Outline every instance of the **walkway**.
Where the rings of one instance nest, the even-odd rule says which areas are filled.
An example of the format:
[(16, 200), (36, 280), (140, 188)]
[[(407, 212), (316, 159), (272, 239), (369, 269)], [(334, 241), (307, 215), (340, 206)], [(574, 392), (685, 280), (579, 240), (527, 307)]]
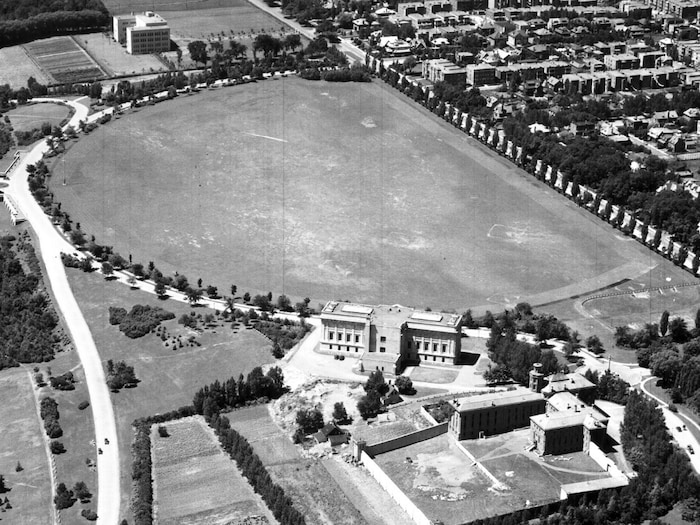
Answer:
[[(98, 487), (97, 524), (114, 525), (118, 524), (120, 505), (120, 466), (116, 426), (113, 408), (100, 357), (85, 319), (72, 293), (60, 256), (61, 252), (73, 253), (75, 249), (61, 236), (48, 217), (35, 201), (28, 188), (26, 167), (41, 160), (48, 147), (42, 140), (23, 158), (13, 173), (5, 192), (13, 197), (15, 203), (30, 223), (38, 241), (37, 248), (46, 269), (47, 285), (51, 286), (56, 308), (71, 336), (85, 373), (95, 427), (95, 441), (103, 450), (103, 454), (97, 456)], [(68, 102), (76, 110), (68, 125), (78, 129), (78, 121), (87, 119), (88, 108), (77, 102)], [(45, 102), (64, 102), (63, 99), (42, 98), (34, 100)], [(110, 446), (101, 445), (105, 439), (109, 439)]]

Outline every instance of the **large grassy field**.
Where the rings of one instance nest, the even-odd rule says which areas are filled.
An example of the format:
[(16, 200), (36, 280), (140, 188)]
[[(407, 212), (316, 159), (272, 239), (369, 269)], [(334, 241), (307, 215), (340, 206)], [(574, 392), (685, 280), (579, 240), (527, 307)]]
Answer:
[(613, 230), (418, 107), (380, 85), (315, 83), (293, 78), (204, 93), (147, 108), (112, 123), (78, 142), (65, 157), (68, 184), (51, 188), (66, 210), (101, 242), (142, 261), (154, 260), (161, 270), (202, 277), (223, 289), (236, 282), (240, 290), (267, 291), (320, 300), (336, 298), (368, 302), (454, 308), (484, 304), (503, 305), (529, 299), (541, 301), (586, 292), (649, 269), (641, 247), (634, 242), (622, 242)]
[(15, 89), (26, 86), (28, 78), (33, 76), (39, 83), (46, 84), (50, 82), (50, 77), (43, 72), (30, 59), (22, 46), (12, 46), (0, 49), (0, 76), (3, 84), (8, 83)]
[[(219, 324), (196, 336), (201, 346), (173, 347), (172, 341), (181, 335), (185, 339), (193, 334), (174, 319), (163, 323), (168, 335), (165, 342), (152, 333), (134, 340), (128, 338), (108, 322), (110, 305), (129, 309), (136, 304), (160, 306), (180, 316), (193, 310), (189, 306), (171, 301), (160, 301), (153, 295), (130, 289), (122, 284), (105, 281), (100, 275), (86, 274), (76, 270), (67, 270), (71, 286), (91, 330), (102, 360), (122, 360), (133, 366), (140, 382), (136, 388), (123, 390), (112, 395), (118, 429), (121, 460), (122, 492), (122, 509), (128, 509), (131, 492), (131, 461), (130, 446), (132, 438), (131, 422), (136, 418), (170, 411), (191, 403), (196, 390), (218, 379), (222, 380), (248, 372), (256, 366), (274, 361), (268, 340), (254, 330), (241, 330), (234, 333), (230, 327)], [(197, 313), (207, 314), (206, 308), (196, 308)], [(131, 515), (125, 511), (124, 517), (131, 521)]]
[(106, 71), (111, 75), (119, 75), (145, 73), (156, 71), (162, 71), (167, 69), (157, 57), (151, 54), (139, 55), (131, 55), (127, 53), (126, 48), (117, 43), (109, 34), (101, 33), (93, 33), (80, 35), (76, 37), (95, 61)]
[(249, 516), (268, 516), (274, 524), (272, 516), (260, 497), (255, 494), (248, 482), (240, 473), (235, 463), (221, 449), (217, 439), (213, 432), (199, 416), (166, 423), (168, 437), (160, 437), (155, 424), (152, 428), (152, 454), (154, 478), (154, 499), (158, 524), (186, 524), (237, 523)]

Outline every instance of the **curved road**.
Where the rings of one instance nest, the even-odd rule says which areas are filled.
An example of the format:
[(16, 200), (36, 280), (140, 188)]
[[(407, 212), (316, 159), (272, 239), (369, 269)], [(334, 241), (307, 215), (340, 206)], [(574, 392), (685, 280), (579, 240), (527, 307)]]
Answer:
[[(45, 141), (41, 141), (24, 157), (12, 173), (5, 194), (10, 195), (31, 225), (38, 240), (38, 249), (45, 266), (48, 283), (53, 291), (57, 307), (62, 315), (78, 354), (84, 371), (92, 409), (97, 447), (102, 448), (103, 454), (97, 455), (98, 487), (97, 523), (101, 525), (116, 525), (119, 519), (120, 495), (120, 468), (115, 416), (100, 357), (89, 328), (71, 290), (60, 256), (61, 252), (73, 253), (75, 249), (60, 234), (34, 199), (28, 188), (26, 167), (39, 161), (48, 148)], [(77, 129), (79, 121), (87, 118), (88, 108), (76, 102), (67, 102), (77, 111), (68, 124)], [(33, 99), (48, 102), (63, 102), (63, 99)], [(105, 446), (105, 439), (111, 443)]]

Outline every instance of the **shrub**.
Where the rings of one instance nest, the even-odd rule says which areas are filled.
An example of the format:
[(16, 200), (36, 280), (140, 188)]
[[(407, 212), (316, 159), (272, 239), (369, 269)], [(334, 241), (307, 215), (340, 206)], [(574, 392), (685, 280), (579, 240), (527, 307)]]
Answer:
[(159, 425), (158, 428), (158, 433), (160, 437), (165, 438), (170, 436), (166, 427), (162, 425)]
[(78, 409), (80, 410), (84, 410), (85, 409), (90, 405), (89, 401), (85, 400), (78, 405)]
[(66, 452), (66, 450), (64, 446), (61, 442), (56, 440), (52, 440), (50, 443), (50, 449), (51, 453), (57, 455)]
[(72, 372), (69, 371), (57, 377), (51, 377), (49, 380), (51, 387), (57, 390), (68, 391), (75, 389), (74, 383), (75, 383), (74, 377)]
[(110, 324), (119, 324), (119, 329), (128, 337), (133, 339), (141, 337), (147, 334), (157, 327), (163, 321), (176, 318), (174, 314), (159, 307), (155, 307), (140, 305), (135, 305), (127, 314), (124, 309), (110, 307)]
[(89, 521), (96, 521), (98, 517), (98, 516), (94, 510), (90, 509), (84, 509), (81, 511), (81, 515)]
[(112, 325), (119, 325), (124, 319), (127, 315), (126, 309), (118, 307), (109, 307), (109, 323)]

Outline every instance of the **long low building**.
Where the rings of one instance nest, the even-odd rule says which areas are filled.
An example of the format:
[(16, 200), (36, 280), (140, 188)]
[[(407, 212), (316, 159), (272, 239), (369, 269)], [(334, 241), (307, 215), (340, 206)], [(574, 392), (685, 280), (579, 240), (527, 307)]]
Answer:
[(399, 305), (384, 305), (376, 306), (330, 301), (324, 307), (321, 313), (322, 330), (320, 351), (337, 355), (352, 355), (359, 358), (365, 370), (377, 370), (397, 375), (407, 363), (457, 364), (461, 354), (461, 333), (462, 317), (458, 314), (422, 311)]

